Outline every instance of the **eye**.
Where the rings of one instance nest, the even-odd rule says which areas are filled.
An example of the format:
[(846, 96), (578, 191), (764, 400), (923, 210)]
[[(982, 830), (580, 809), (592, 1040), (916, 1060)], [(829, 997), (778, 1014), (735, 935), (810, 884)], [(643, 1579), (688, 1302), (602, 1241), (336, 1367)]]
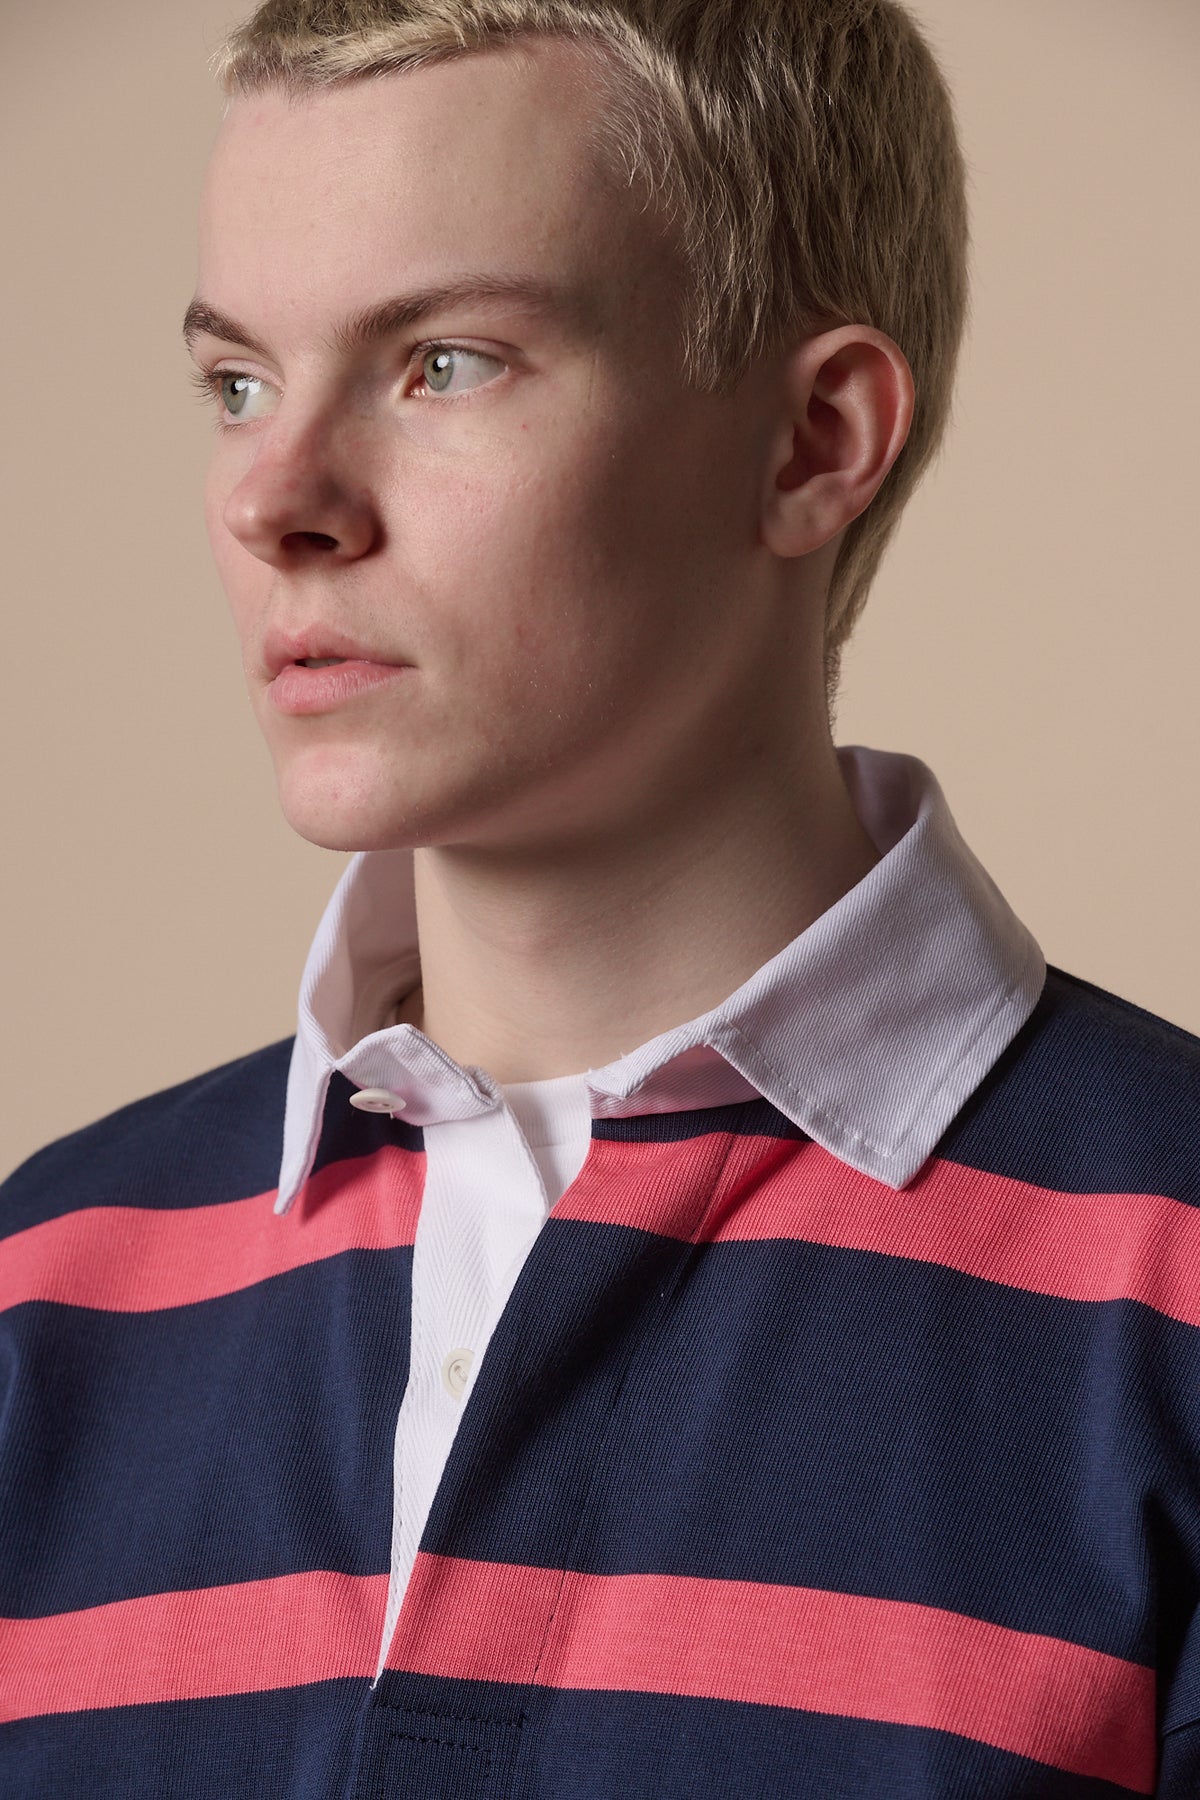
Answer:
[(507, 366), (498, 359), (473, 350), (448, 344), (435, 344), (425, 348), (420, 361), (422, 380), (429, 393), (439, 395), (461, 393), (485, 385)]
[(213, 376), (214, 390), (229, 416), (239, 419), (261, 417), (272, 410), (273, 390), (260, 378), (233, 371), (215, 371)]
[(276, 392), (264, 379), (236, 370), (216, 369), (209, 371), (197, 371), (191, 378), (202, 395), (217, 401), (219, 409), (218, 423), (249, 422), (273, 412), (278, 396)]

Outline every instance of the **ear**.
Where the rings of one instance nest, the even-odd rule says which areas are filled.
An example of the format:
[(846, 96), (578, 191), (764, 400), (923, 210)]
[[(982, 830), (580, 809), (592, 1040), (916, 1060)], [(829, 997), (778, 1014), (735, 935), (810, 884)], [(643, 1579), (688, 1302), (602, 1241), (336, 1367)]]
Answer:
[(888, 336), (865, 325), (848, 325), (804, 341), (787, 354), (778, 400), (782, 416), (770, 446), (761, 517), (761, 541), (781, 557), (796, 557), (820, 548), (867, 508), (901, 451), (911, 425), (916, 388), (906, 356)]

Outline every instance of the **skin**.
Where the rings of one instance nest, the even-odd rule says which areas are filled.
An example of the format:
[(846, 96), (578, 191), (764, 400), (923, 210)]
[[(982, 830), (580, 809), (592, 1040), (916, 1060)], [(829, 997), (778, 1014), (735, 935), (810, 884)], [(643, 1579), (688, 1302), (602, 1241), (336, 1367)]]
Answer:
[[(403, 1012), (458, 1060), (511, 1082), (595, 1068), (716, 1004), (867, 874), (880, 858), (856, 818), (835, 759), (822, 688), (822, 614), (840, 534), (875, 494), (908, 434), (914, 390), (905, 357), (880, 331), (851, 324), (785, 348), (723, 397), (689, 390), (680, 363), (681, 272), (666, 229), (597, 158), (595, 51), (560, 41), (533, 41), (289, 101), (276, 90), (233, 100), (217, 137), (202, 200), (198, 296), (242, 323), (262, 354), (202, 331), (192, 348), (201, 368), (256, 376), (241, 416), (217, 429), (206, 488), (207, 529), (239, 637), (250, 698), (274, 761), (284, 815), (303, 837), (337, 850), (414, 847), (423, 980)], [(283, 717), (269, 698), (265, 635), (333, 626), (407, 669), (402, 679), (315, 716)], [(350, 352), (333, 348), (329, 334), (360, 307), (472, 272), (538, 278), (575, 297), (567, 313), (548, 317), (506, 302), (455, 304), (392, 339)], [(463, 345), (447, 393), (430, 386), (429, 344)]]

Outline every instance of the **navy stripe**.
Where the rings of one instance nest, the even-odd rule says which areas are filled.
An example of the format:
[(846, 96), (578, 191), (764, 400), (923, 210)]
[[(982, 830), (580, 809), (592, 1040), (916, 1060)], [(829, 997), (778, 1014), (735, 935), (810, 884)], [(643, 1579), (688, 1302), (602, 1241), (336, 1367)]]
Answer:
[(1200, 1723), (1168, 1733), (1163, 1740), (1158, 1775), (1158, 1793), (1176, 1800), (1185, 1800), (1200, 1794)]
[(947, 1732), (725, 1701), (639, 1694), (573, 1692), (529, 1706), (532, 1730), (541, 1726), (535, 1776), (513, 1800), (589, 1800), (618, 1795), (624, 1800), (722, 1800), (751, 1795), (769, 1800), (969, 1800), (1129, 1800), (1130, 1790), (1108, 1782), (1076, 1776)]
[[(0, 1238), (86, 1207), (123, 1205), (163, 1210), (223, 1203), (274, 1190), (279, 1178), (288, 1073), (293, 1040), (288, 1039), (130, 1105), (38, 1151), (0, 1186)], [(349, 1101), (357, 1088), (336, 1071), (332, 1076), (313, 1172), (345, 1158), (366, 1156), (387, 1144), (422, 1152), (421, 1128), (357, 1109)]]
[[(0, 1186), (0, 1238), (87, 1207), (124, 1205), (163, 1211), (221, 1203), (275, 1190), (279, 1178), (288, 1072), (293, 1039), (289, 1039), (130, 1105), (39, 1150)], [(331, 1080), (313, 1172), (343, 1159), (369, 1155), (387, 1145), (421, 1153), (425, 1145), (421, 1128), (353, 1107), (349, 1098), (358, 1089), (335, 1071)]]
[(593, 1120), (592, 1136), (599, 1139), (644, 1143), (674, 1142), (717, 1133), (803, 1141), (809, 1141), (809, 1136), (769, 1102), (760, 1098), (716, 1107), (614, 1119)]
[(341, 1795), (353, 1758), (368, 1683), (361, 1680), (339, 1680), (253, 1694), (48, 1715), (0, 1725), (0, 1791), (6, 1800), (73, 1800), (84, 1795), (105, 1800), (255, 1800), (328, 1800)]
[(618, 1794), (622, 1800), (722, 1800), (751, 1795), (769, 1800), (969, 1800), (1130, 1800), (1126, 1787), (1081, 1777), (946, 1732), (733, 1702), (636, 1694), (571, 1693), (529, 1708), (536, 1727), (539, 1711), (545, 1718), (534, 1779), (513, 1800), (592, 1800)]
[[(411, 1152), (420, 1153), (424, 1151), (424, 1135), (421, 1128), (385, 1114), (365, 1112), (351, 1105), (351, 1097), (360, 1089), (335, 1070), (331, 1076), (312, 1174), (340, 1160), (373, 1154), (383, 1148), (397, 1146)], [(278, 1177), (278, 1153), (272, 1186)]]
[(412, 1251), (406, 1247), (385, 1251), (350, 1251), (208, 1302), (147, 1314), (111, 1314), (44, 1303), (22, 1305), (0, 1316), (0, 1518), (4, 1524), (4, 1555), (0, 1565), (0, 1615), (35, 1617), (143, 1594), (212, 1586), (320, 1568), (367, 1575), (390, 1567), (393, 1432), (407, 1377)]
[(38, 1151), (0, 1186), (0, 1238), (84, 1207), (125, 1205), (167, 1210), (243, 1199), (274, 1188), (278, 1182), (287, 1078), (293, 1039), (289, 1038), (122, 1108)]
[(636, 1571), (778, 1582), (927, 1604), (1150, 1664), (1173, 1652), (1181, 1623), (1148, 1585), (1148, 1569), (1174, 1561), (1176, 1537), (1199, 1552), (1194, 1478), (1177, 1446), (1200, 1442), (1200, 1333), (1131, 1303), (1086, 1304), (1030, 1294), (915, 1261), (792, 1242), (675, 1246), (621, 1228), (552, 1220), (537, 1240), (481, 1368), (422, 1547), (447, 1555), (612, 1574)]
[(1057, 1191), (1153, 1193), (1200, 1206), (1200, 1039), (1098, 987), (1051, 967), (1037, 1008), (936, 1145), (934, 1155)]
[[(645, 1350), (643, 1335), (688, 1251), (686, 1244), (626, 1228), (549, 1219), (536, 1238), (488, 1346), (436, 1492), (422, 1540), (422, 1549), (495, 1561), (570, 1567), (567, 1550), (591, 1487), (617, 1395), (634, 1353)], [(526, 1555), (523, 1546), (537, 1546), (537, 1554)]]

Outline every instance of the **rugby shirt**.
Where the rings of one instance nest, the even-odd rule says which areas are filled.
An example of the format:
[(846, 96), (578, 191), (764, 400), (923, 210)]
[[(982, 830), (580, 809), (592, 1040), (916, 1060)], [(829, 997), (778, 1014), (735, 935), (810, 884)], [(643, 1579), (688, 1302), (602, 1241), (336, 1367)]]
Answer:
[[(127, 1108), (37, 1154), (0, 1191), (0, 1794), (462, 1800), (722, 1800), (728, 1795), (872, 1799), (1200, 1794), (1200, 1040), (1060, 969), (1011, 964), (1024, 932), (954, 831), (935, 782), (915, 759), (838, 751), (861, 817), (877, 799), (892, 843), (877, 868), (798, 939), (790, 1033), (768, 998), (793, 1075), (763, 1062), (753, 1010), (719, 1043), (686, 1031), (631, 1054), (617, 1083), (592, 1072), (593, 1133), (584, 1167), (537, 1232), (475, 1372), (378, 1680), (374, 1678), (389, 1585), (393, 1438), (407, 1375), (411, 1262), (427, 1164), (419, 1082), (397, 1119), (353, 1107), (395, 1033), (373, 1033), (318, 1072), (318, 1132), (280, 1148), (303, 1079), (302, 1034)], [(506, 1112), (483, 1071), (456, 1071), (492, 1103), (476, 1116)], [(720, 1097), (723, 1063), (754, 1091)]]
[[(679, 1111), (764, 1097), (829, 1145), (863, 1139), (857, 1165), (898, 1183), (924, 1156), (948, 1117), (1024, 1020), (1041, 990), (1046, 966), (1040, 949), (963, 844), (932, 774), (918, 762), (856, 747), (839, 752), (843, 775), (864, 829), (887, 860), (717, 1007), (587, 1076), (578, 1104), (589, 1134), (593, 1113)], [(342, 1072), (361, 1088), (354, 1101), (422, 1125), (425, 1170), (412, 1254), (408, 1377), (394, 1438), (392, 1565), (377, 1668), (382, 1669), (434, 1495), (490, 1335), (548, 1210), (539, 1171), (520, 1130), (523, 1094), (499, 1093), (484, 1071), (465, 1071), (410, 1025), (381, 1033), (421, 974), (412, 854), (396, 850), (352, 858), (325, 912), (303, 972), (290, 1076), (277, 1211), (288, 1209), (315, 1153), (330, 1076)], [(872, 1008), (870, 1117), (837, 1083), (862, 1084), (861, 1057), (837, 1054), (838, 1037), (860, 1038), (863, 991)], [(925, 938), (919, 918), (935, 933), (936, 953), (897, 975)], [(557, 1089), (562, 1104), (574, 1085), (568, 1077)]]

